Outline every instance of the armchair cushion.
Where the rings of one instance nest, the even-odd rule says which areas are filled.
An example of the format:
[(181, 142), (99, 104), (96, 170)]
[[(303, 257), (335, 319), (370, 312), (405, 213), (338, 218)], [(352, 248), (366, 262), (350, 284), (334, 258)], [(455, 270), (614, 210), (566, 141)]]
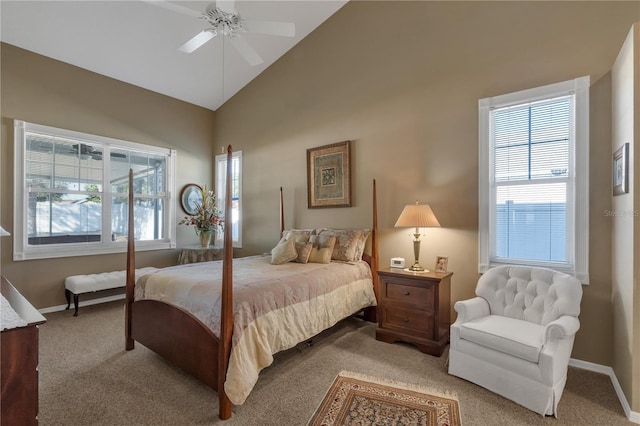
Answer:
[(531, 322), (495, 315), (488, 315), (462, 324), (460, 328), (460, 337), (464, 339), (485, 347), (532, 362), (538, 362), (545, 335), (545, 327)]
[(545, 268), (536, 268), (521, 266), (501, 266), (489, 270), (479, 279), (476, 289), (476, 295), (485, 298), (490, 306), (491, 314), (520, 319), (545, 325), (563, 315), (578, 316), (580, 311), (580, 303), (582, 295), (582, 287), (574, 277)]

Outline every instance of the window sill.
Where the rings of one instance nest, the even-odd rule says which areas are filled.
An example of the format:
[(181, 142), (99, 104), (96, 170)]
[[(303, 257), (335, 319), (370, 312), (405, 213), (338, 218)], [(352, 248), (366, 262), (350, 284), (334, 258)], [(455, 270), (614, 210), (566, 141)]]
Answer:
[[(69, 244), (70, 247), (64, 247), (49, 245), (41, 247), (31, 248), (27, 251), (22, 253), (14, 251), (13, 260), (16, 261), (69, 257), (75, 257), (93, 255), (100, 255), (120, 253), (126, 253), (127, 249), (127, 243), (123, 242), (120, 244), (110, 244), (109, 246), (85, 244), (78, 245), (74, 244)], [(136, 243), (136, 252), (143, 251), (174, 249), (176, 248), (176, 242), (162, 242), (140, 241)]]

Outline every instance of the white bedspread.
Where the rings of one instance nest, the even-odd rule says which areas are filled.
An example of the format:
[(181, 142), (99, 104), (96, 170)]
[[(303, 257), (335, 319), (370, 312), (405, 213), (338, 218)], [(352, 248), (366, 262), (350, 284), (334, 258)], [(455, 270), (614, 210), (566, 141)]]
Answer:
[[(281, 265), (271, 265), (269, 255), (234, 259), (233, 274), (234, 326), (231, 355), (224, 389), (233, 404), (238, 405), (243, 403), (256, 383), (259, 372), (273, 362), (273, 354), (292, 347), (332, 326), (342, 319), (362, 309), (376, 304), (370, 267), (363, 261), (353, 264), (334, 262), (327, 264), (310, 263), (306, 264), (288, 263)], [(218, 336), (220, 328), (221, 261), (176, 266), (143, 276), (136, 284), (135, 299), (154, 299), (175, 305), (189, 312), (205, 324)]]

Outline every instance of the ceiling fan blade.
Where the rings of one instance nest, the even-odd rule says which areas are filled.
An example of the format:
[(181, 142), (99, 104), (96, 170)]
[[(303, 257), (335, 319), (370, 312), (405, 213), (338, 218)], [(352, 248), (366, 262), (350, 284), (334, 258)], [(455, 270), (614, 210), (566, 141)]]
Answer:
[(202, 13), (183, 6), (180, 6), (165, 0), (140, 0), (152, 5), (164, 8), (178, 13), (197, 18), (200, 18), (202, 15)]
[(263, 63), (263, 59), (259, 55), (249, 44), (243, 36), (239, 34), (229, 37), (229, 40), (232, 44), (251, 66), (255, 66)]
[(235, 6), (235, 0), (217, 0), (216, 3), (216, 7), (223, 11), (223, 12), (230, 13), (236, 13)]
[(218, 34), (215, 31), (205, 30), (199, 33), (181, 46), (178, 50), (187, 53), (191, 53), (200, 47)]
[(290, 22), (265, 21), (255, 20), (245, 20), (243, 22), (245, 29), (249, 32), (262, 34), (283, 36), (290, 37), (295, 37), (295, 24)]

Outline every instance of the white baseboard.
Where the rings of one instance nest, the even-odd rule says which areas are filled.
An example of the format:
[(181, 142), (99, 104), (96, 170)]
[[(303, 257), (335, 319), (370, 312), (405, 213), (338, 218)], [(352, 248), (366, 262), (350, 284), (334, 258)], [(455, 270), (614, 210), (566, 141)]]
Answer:
[(568, 364), (571, 366), (607, 375), (611, 378), (612, 384), (622, 406), (624, 412), (628, 420), (636, 424), (640, 424), (640, 413), (632, 411), (630, 406), (623, 391), (612, 367), (602, 365), (571, 358)]
[[(124, 294), (115, 295), (106, 297), (92, 299), (84, 301), (80, 301), (78, 305), (80, 307), (120, 300), (125, 298)], [(41, 309), (37, 310), (42, 314), (56, 312), (66, 310), (67, 306), (66, 304), (62, 304), (64, 305), (59, 305)], [(72, 310), (74, 308), (72, 303), (69, 309)]]

